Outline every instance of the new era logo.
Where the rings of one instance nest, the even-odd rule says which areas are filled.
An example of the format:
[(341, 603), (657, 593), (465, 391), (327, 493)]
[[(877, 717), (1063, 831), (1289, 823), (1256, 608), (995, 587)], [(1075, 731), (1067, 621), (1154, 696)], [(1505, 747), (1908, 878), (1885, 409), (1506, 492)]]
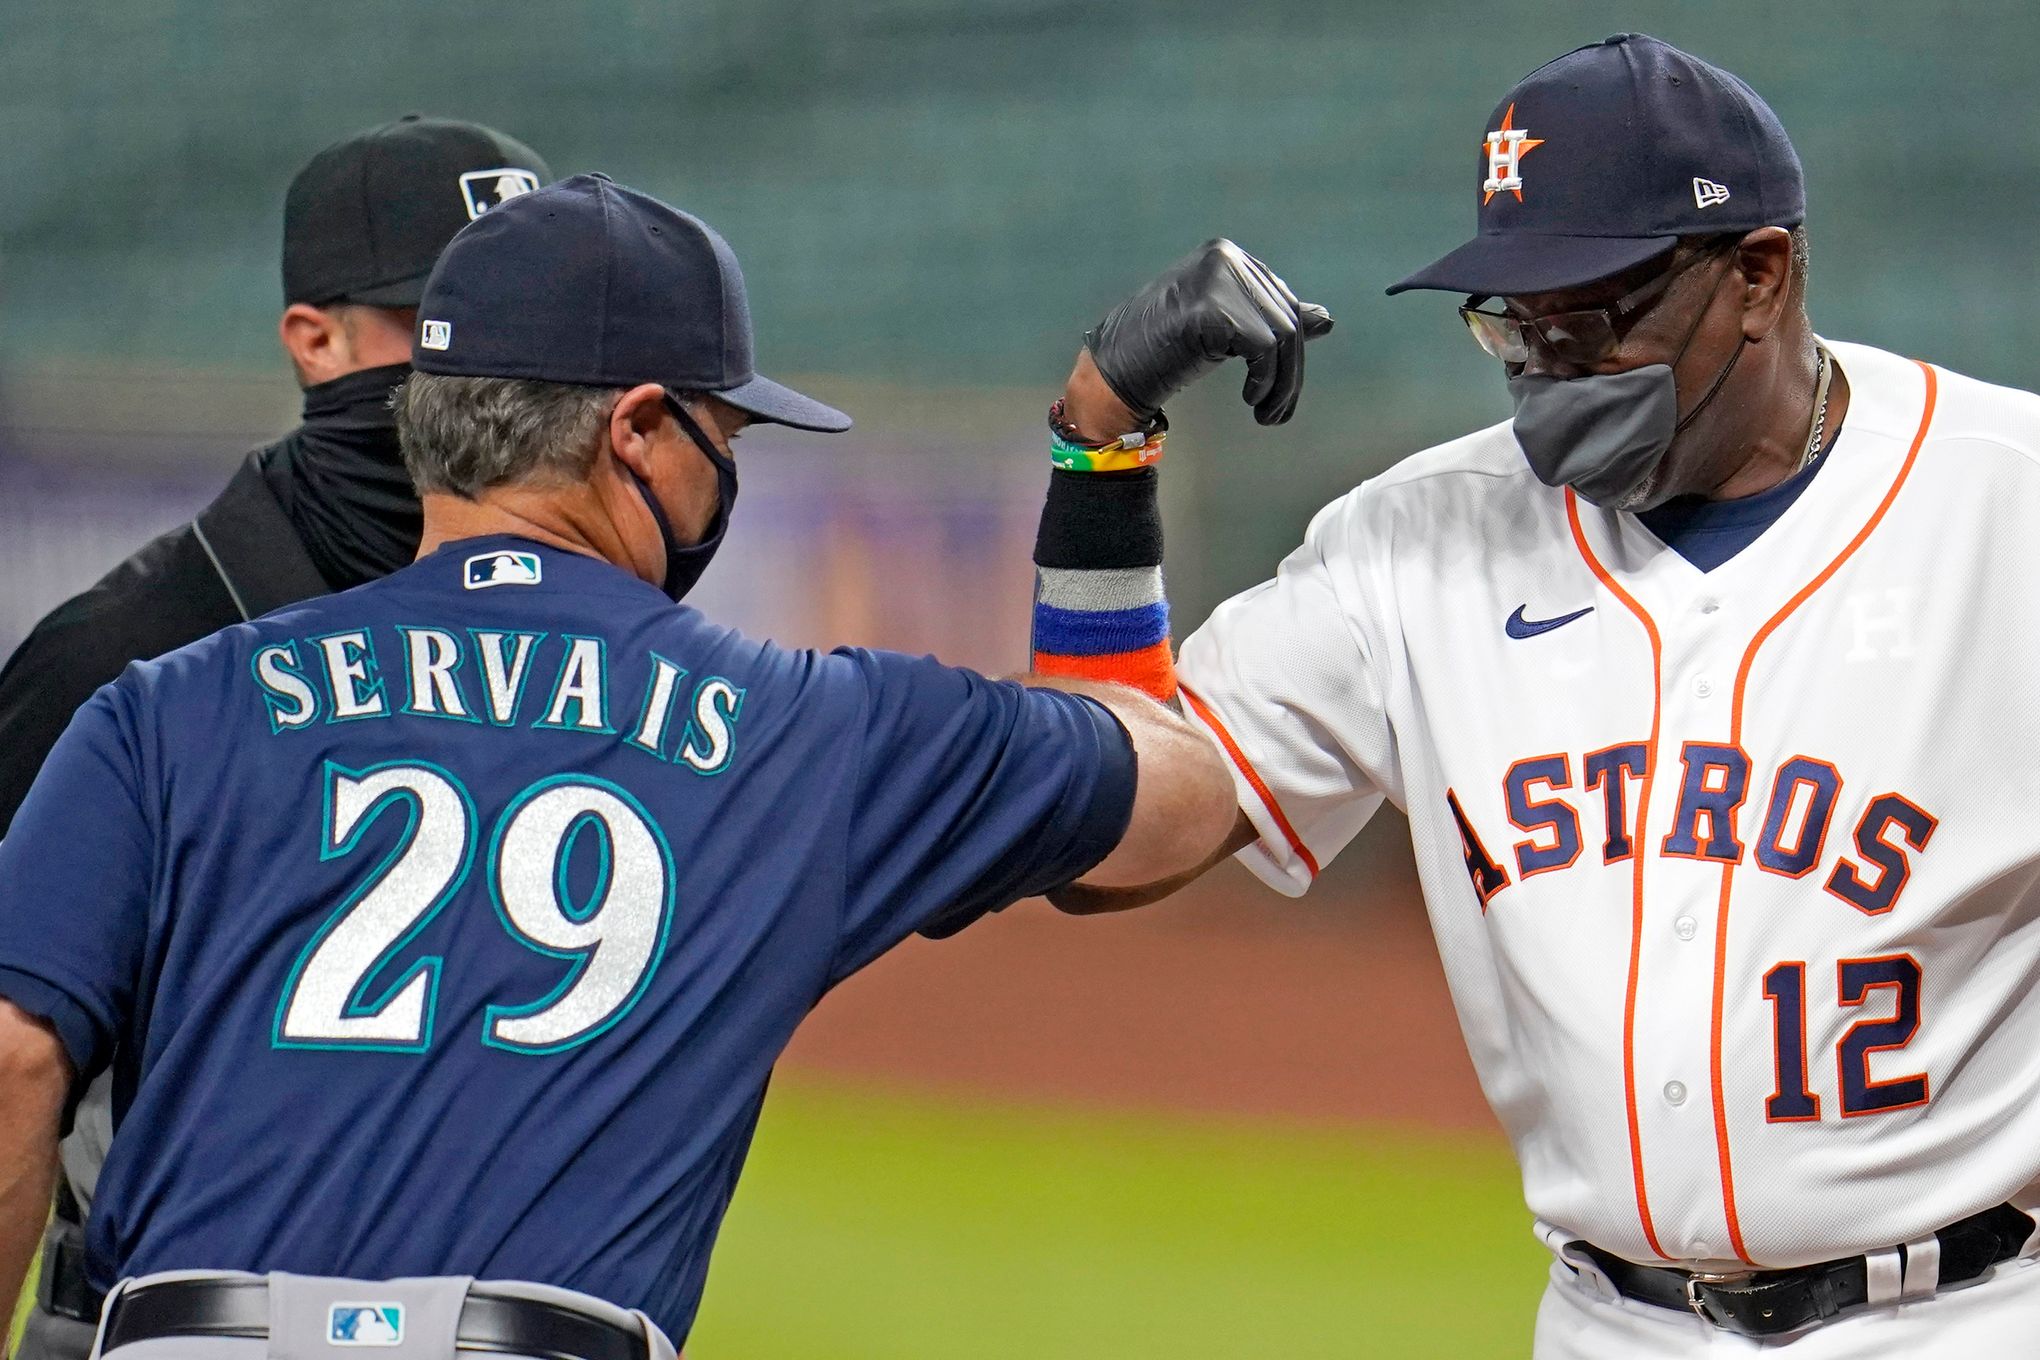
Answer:
[(1692, 181), (1692, 185), (1696, 206), (1703, 209), (1719, 205), (1730, 198), (1730, 190), (1724, 185), (1704, 178), (1696, 177)]
[(540, 187), (537, 176), (530, 171), (512, 168), (498, 168), (464, 173), (459, 178), (460, 188), (470, 221), (476, 219), (487, 211), (519, 195), (533, 191)]
[(464, 588), (473, 590), (509, 585), (538, 585), (542, 578), (542, 561), (537, 555), (525, 552), (499, 551), (469, 557), (464, 564)]
[(425, 320), (421, 322), (420, 347), (427, 350), (444, 351), (450, 347), (451, 335), (451, 323), (443, 320)]
[(334, 1346), (373, 1347), (394, 1347), (402, 1344), (404, 1337), (404, 1309), (399, 1303), (336, 1303), (329, 1307), (327, 1342)]

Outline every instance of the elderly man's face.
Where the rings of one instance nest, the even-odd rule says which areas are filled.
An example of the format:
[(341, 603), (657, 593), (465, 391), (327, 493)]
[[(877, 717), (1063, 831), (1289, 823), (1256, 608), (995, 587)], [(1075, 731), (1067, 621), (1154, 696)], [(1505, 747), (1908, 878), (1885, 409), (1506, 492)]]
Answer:
[(1582, 364), (1554, 353), (1533, 330), (1525, 332), (1530, 342), (1528, 362), (1512, 371), (1562, 378), (1628, 370), (1657, 362), (1682, 367), (1686, 355), (1698, 348), (1730, 253), (1707, 245), (1677, 248), (1669, 255), (1592, 284), (1559, 292), (1515, 296), (1501, 300), (1508, 313), (1525, 320), (1612, 307), (1621, 299), (1663, 278), (1665, 289), (1641, 311), (1614, 321), (1618, 342), (1613, 352), (1595, 362)]
[(1592, 363), (1568, 362), (1530, 330), (1527, 362), (1510, 370), (1563, 379), (1626, 371), (1658, 363), (1672, 367), (1681, 430), (1646, 479), (1617, 508), (1640, 511), (1675, 496), (1705, 489), (1720, 458), (1720, 446), (1734, 435), (1738, 422), (1734, 399), (1709, 401), (1717, 383), (1727, 377), (1743, 337), (1742, 291), (1724, 284), (1738, 276), (1739, 252), (1727, 243), (1707, 242), (1678, 248), (1671, 258), (1579, 289), (1507, 298), (1503, 305), (1523, 320), (1609, 306), (1658, 275), (1669, 275), (1666, 288), (1647, 308), (1617, 323), (1618, 342), (1612, 351)]

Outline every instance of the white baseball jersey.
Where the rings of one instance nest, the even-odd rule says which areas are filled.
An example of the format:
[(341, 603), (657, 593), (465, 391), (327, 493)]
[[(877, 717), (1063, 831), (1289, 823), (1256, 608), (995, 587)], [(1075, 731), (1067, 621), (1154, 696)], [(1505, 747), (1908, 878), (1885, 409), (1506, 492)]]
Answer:
[(1794, 1266), (1905, 1242), (2023, 1192), (2040, 1174), (2040, 399), (1858, 346), (1833, 344), (1851, 400), (1822, 472), (1772, 526), (1725, 564), (1703, 573), (1630, 517), (1537, 482), (1505, 423), (1416, 455), (1323, 510), (1273, 580), (1226, 603), (1180, 649), (1185, 705), (1225, 747), (1259, 839), (1241, 857), (1279, 891), (1299, 895), (1386, 798), (1408, 813), (1428, 908), (1474, 1064), (1522, 1164), (1527, 1201), (1549, 1238), (1580, 1237), (1631, 1259)]

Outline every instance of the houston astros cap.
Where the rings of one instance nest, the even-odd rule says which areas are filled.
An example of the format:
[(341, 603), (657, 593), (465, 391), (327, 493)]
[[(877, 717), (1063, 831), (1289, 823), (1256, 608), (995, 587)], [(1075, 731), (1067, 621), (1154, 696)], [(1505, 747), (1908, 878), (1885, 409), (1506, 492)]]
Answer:
[(626, 387), (650, 382), (678, 391), (708, 392), (762, 420), (815, 431), (842, 431), (852, 425), (848, 415), (755, 373), (751, 321), (739, 264), (726, 242), (703, 221), (598, 174), (578, 175), (493, 208), (459, 233), (444, 252), (425, 287), (413, 344), (413, 368), (431, 374), (521, 378), (595, 386)]
[(1529, 74), (1496, 105), (1478, 149), (1477, 237), (1387, 290), (1432, 289), (1479, 295), (1506, 296), (1563, 290), (1607, 278), (1670, 250), (1679, 237), (1798, 225), (1805, 219), (1801, 163), (1775, 113), (1739, 78), (1651, 36), (1623, 33), (1557, 58)]
[(345, 302), (394, 307), (416, 306), (436, 257), (461, 227), (516, 195), (534, 190), (552, 178), (545, 162), (525, 144), (483, 125), (413, 114), (348, 137), (320, 151), (294, 178), (286, 195), (282, 268), (285, 301), (318, 304)]

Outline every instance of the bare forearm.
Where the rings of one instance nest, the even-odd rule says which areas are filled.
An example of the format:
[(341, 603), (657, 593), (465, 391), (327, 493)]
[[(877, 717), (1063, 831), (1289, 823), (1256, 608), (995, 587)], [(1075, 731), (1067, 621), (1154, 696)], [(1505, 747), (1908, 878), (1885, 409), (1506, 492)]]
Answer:
[(1243, 810), (1237, 813), (1234, 827), (1224, 844), (1212, 852), (1203, 862), (1188, 870), (1160, 880), (1126, 887), (1106, 887), (1084, 882), (1074, 883), (1048, 894), (1048, 900), (1058, 909), (1071, 914), (1102, 914), (1129, 910), (1152, 904), (1173, 894), (1253, 842), (1258, 834)]
[[(1111, 708), (1132, 737), (1139, 770), (1133, 817), (1119, 847), (1079, 883), (1051, 896), (1059, 908), (1074, 912), (1117, 910), (1150, 902), (1194, 878), (1223, 855), (1219, 844), (1232, 815), (1230, 787), (1208, 741), (1183, 718), (1178, 708), (1161, 570), (1162, 541), (1153, 470), (1117, 477), (1057, 471), (1050, 489), (1036, 546), (1037, 596), (1033, 682), (1086, 694)], [(1107, 440), (1143, 424), (1106, 383), (1088, 351), (1080, 351), (1062, 397), (1062, 422), (1087, 441)], [(1090, 629), (1073, 631), (1065, 625), (1071, 617), (1087, 620)]]
[(56, 1173), (59, 1124), (71, 1073), (61, 1045), (46, 1025), (0, 999), (0, 1297), (11, 1309), (20, 1292), (49, 1212)]
[(1109, 708), (1132, 740), (1138, 774), (1132, 814), (1119, 846), (1082, 879), (1085, 884), (1105, 888), (1124, 888), (1196, 873), (1225, 840), (1235, 814), (1233, 787), (1215, 747), (1180, 715), (1136, 689), (1119, 684), (1031, 674), (1019, 678), (1027, 684), (1081, 694)]
[[(1246, 361), (1244, 396), (1263, 425), (1281, 424), (1293, 414), (1303, 383), (1303, 343), (1332, 329), (1328, 311), (1300, 300), (1266, 265), (1226, 239), (1212, 239), (1162, 273), (1089, 330), (1050, 421), (1054, 470), (1036, 543), (1037, 589), (1033, 653), (1037, 673), (1110, 682), (1090, 688), (1062, 682), (1110, 706), (1133, 738), (1139, 769), (1133, 817), (1121, 845), (1079, 882), (1051, 898), (1067, 911), (1116, 910), (1158, 899), (1199, 875), (1253, 836), (1238, 808), (1229, 772), (1212, 741), (1167, 705), (1177, 693), (1164, 584), (1157, 468), (1167, 427), (1161, 411), (1174, 394), (1232, 357)], [(1126, 448), (1136, 431), (1145, 442)]]

